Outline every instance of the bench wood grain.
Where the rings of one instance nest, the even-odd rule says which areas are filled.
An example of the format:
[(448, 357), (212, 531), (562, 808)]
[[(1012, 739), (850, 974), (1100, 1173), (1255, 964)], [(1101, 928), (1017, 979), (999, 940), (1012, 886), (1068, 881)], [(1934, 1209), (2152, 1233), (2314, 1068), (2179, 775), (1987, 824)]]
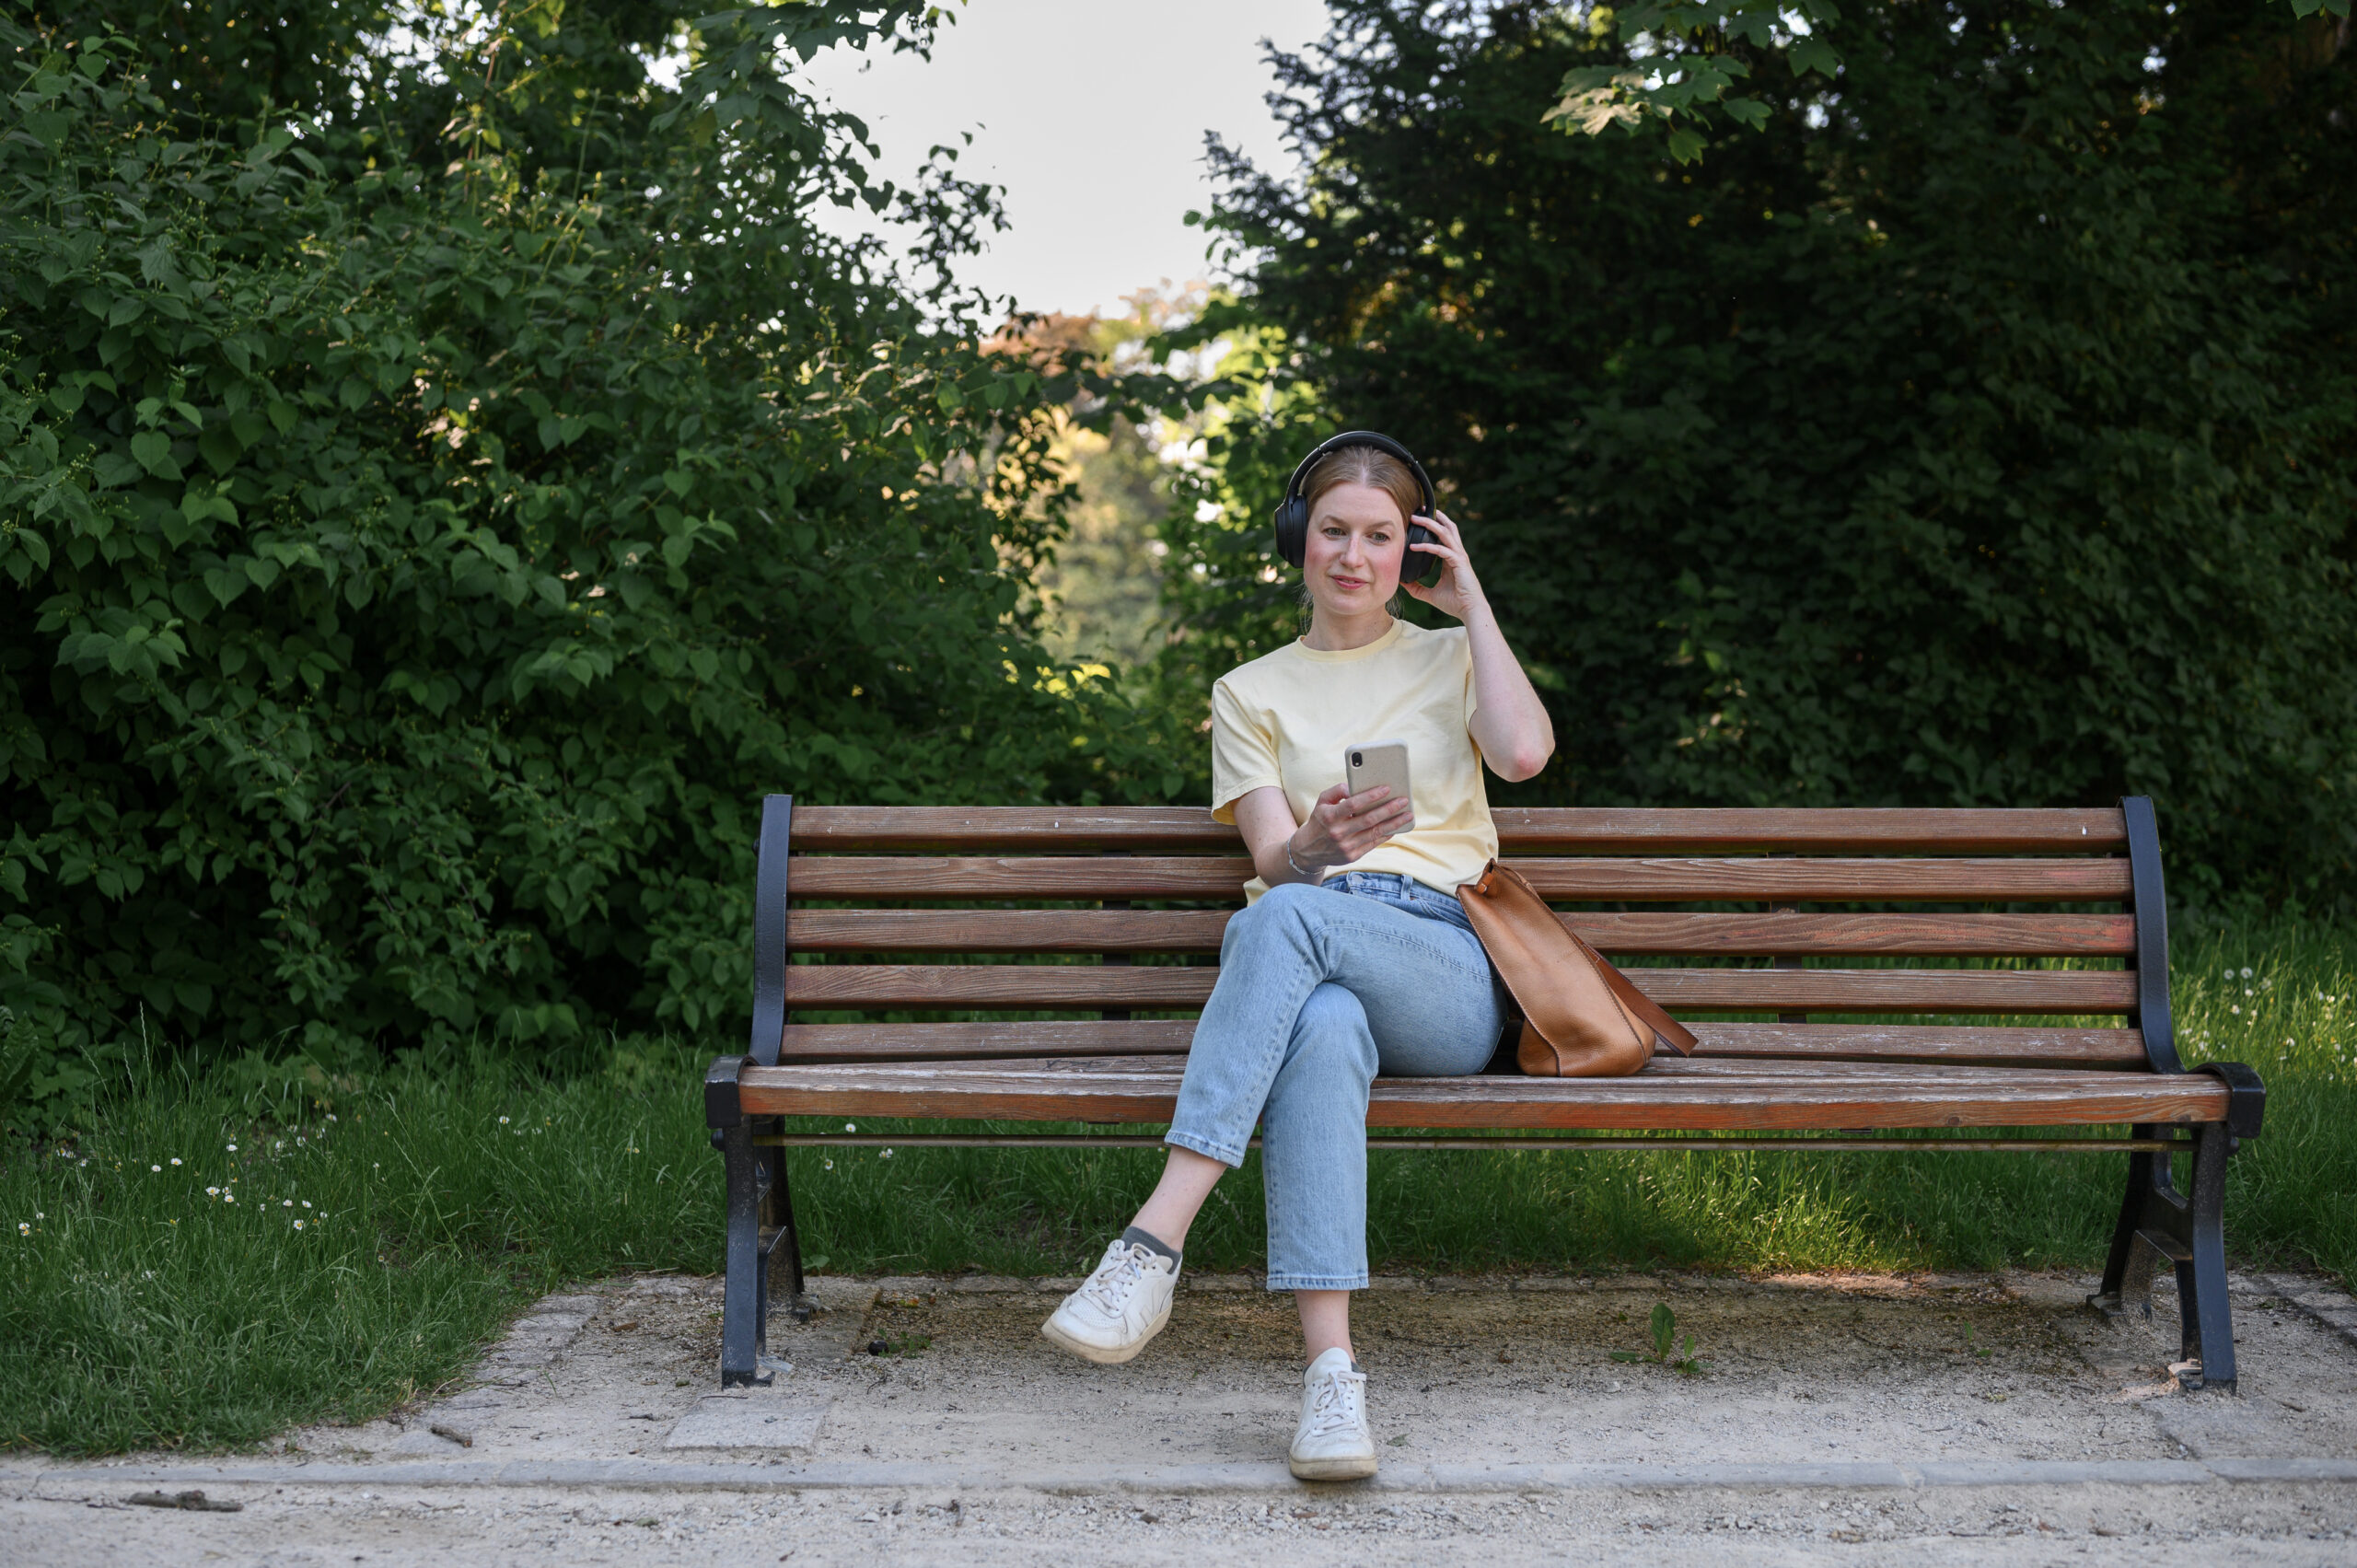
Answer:
[[(1698, 1040), (1697, 1057), (1736, 1056), (1810, 1060), (1873, 1060), (2040, 1064), (2142, 1070), (2146, 1063), (2142, 1032), (2132, 1028), (2038, 1028), (1970, 1026), (1759, 1023), (1702, 1020), (1689, 1025)], [(1071, 1056), (1186, 1055), (1196, 1027), (1192, 1020), (1028, 1020), (935, 1023), (794, 1024), (781, 1032), (782, 1062), (911, 1061)]]
[[(1562, 1080), (1505, 1076), (1376, 1080), (1366, 1118), (1368, 1126), (1734, 1131), (2141, 1124), (2215, 1121), (2224, 1113), (2227, 1088), (2213, 1078), (2031, 1067), (1659, 1059), (1643, 1072), (1624, 1078)], [(737, 1089), (749, 1113), (1161, 1123), (1172, 1116), (1182, 1064), (1167, 1056), (911, 1063), (784, 1064), (743, 1069)]]
[[(2119, 808), (2003, 809), (1503, 807), (1492, 811), (1504, 854), (1541, 851), (1656, 854), (1739, 849), (1852, 854), (2115, 853), (2126, 843), (2123, 818)], [(797, 809), (794, 832), (799, 847), (830, 851), (957, 848), (978, 853), (1085, 847), (1143, 850), (1233, 851), (1239, 835), (1201, 807), (891, 807), (803, 806)]]
[[(1543, 897), (1621, 901), (1747, 900), (1871, 902), (1898, 900), (2101, 902), (2124, 900), (2133, 889), (2125, 859), (1939, 858), (1807, 859), (1760, 857), (1691, 859), (1534, 857), (1515, 861), (1515, 868)], [(1236, 900), (1254, 872), (1248, 858), (1207, 855), (1040, 855), (1025, 857), (795, 855), (790, 861), (789, 882), (796, 900)]]
[[(1563, 922), (1601, 951), (1615, 955), (2127, 956), (2134, 951), (2133, 918), (2125, 914), (1975, 912), (1947, 914), (1784, 912), (1581, 912), (1564, 915)], [(799, 953), (1216, 953), (1232, 912), (1225, 910), (1049, 910), (824, 909), (792, 911), (787, 920), (788, 946)]]
[[(1733, 969), (1631, 968), (1624, 970), (1648, 996), (1672, 1009), (1913, 1013), (2084, 1014), (2128, 1011), (2136, 1004), (2136, 975), (2128, 970)], [(787, 972), (785, 1005), (792, 1009), (980, 1010), (1026, 1008), (1199, 1009), (1210, 995), (1219, 972), (1215, 967), (1104, 967), (1078, 964), (813, 964), (792, 966)]]

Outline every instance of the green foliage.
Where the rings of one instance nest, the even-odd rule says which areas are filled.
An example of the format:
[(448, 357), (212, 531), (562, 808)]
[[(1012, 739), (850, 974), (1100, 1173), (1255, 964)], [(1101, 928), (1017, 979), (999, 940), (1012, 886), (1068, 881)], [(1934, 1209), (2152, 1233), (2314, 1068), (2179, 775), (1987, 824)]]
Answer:
[(1686, 1376), (1694, 1376), (1709, 1370), (1712, 1363), (1693, 1356), (1697, 1338), (1689, 1331), (1681, 1349), (1677, 1342), (1675, 1311), (1666, 1303), (1656, 1303), (1648, 1318), (1648, 1331), (1653, 1347), (1650, 1356), (1639, 1352), (1611, 1351), (1609, 1359), (1621, 1363), (1637, 1363), (1649, 1360)]
[[(1727, 98), (1728, 88), (1753, 75), (1749, 56), (1775, 52), (1795, 79), (1815, 73), (1827, 92), (1838, 88), (1842, 55), (1824, 33), (1840, 19), (1838, 7), (1825, 0), (1631, 0), (1621, 6), (1590, 5), (1580, 13), (1592, 34), (1615, 29), (1629, 63), (1571, 67), (1556, 87), (1561, 99), (1540, 117), (1565, 131), (1597, 135), (1615, 126), (1632, 134), (1650, 123), (1664, 129), (1668, 155), (1680, 165), (1697, 163), (1709, 141), (1705, 131), (1714, 114), (1737, 124), (1763, 127), (1772, 110), (1759, 98)], [(2295, 18), (2322, 13), (2348, 19), (2351, 0), (2287, 0)]]
[(1713, 113), (1734, 122), (1761, 128), (1771, 111), (1759, 98), (1727, 98), (1728, 88), (1753, 74), (1745, 52), (1780, 51), (1794, 77), (1815, 72), (1830, 83), (1840, 67), (1840, 55), (1820, 33), (1840, 19), (1839, 7), (1824, 0), (1636, 0), (1620, 6), (1592, 6), (1585, 15), (1592, 35), (1614, 29), (1630, 63), (1573, 66), (1556, 87), (1561, 99), (1541, 116), (1542, 122), (1559, 122), (1561, 130), (1596, 135), (1616, 126), (1630, 133), (1656, 121), (1667, 131), (1666, 150), (1681, 165), (1698, 161), (1708, 140), (1703, 130)]
[[(2357, 894), (2357, 56), (2335, 28), (2261, 1), (1853, 7), (1826, 31), (1846, 62), (1839, 100), (1714, 141), (1708, 164), (1682, 169), (1653, 140), (1556, 136), (1537, 119), (1566, 68), (1619, 60), (1619, 47), (1538, 5), (1426, 6), (1343, 0), (1323, 50), (1282, 60), (1284, 117), (1310, 157), (1298, 184), (1225, 160), (1229, 192), (1211, 221), (1235, 245), (1246, 281), (1196, 331), (1235, 343), (1203, 496), (1225, 508), (1210, 525), (1173, 513), (1169, 583), (1190, 629), (1172, 678), (1189, 688), (1293, 632), (1292, 582), (1271, 576), (1266, 520), (1289, 465), (1316, 436), (1344, 425), (1387, 429), (1422, 455), (1556, 720), (1559, 759), (1518, 800), (1585, 804), (2031, 806), (2156, 796), (2178, 893), (2342, 902)], [(1762, 92), (1789, 101), (1814, 90), (1771, 59), (1756, 65)]]
[[(1024, 591), (1063, 525), (1048, 446), (1078, 373), (992, 353), (947, 269), (996, 210), (945, 162), (915, 191), (872, 183), (864, 125), (811, 106), (775, 63), (832, 42), (923, 47), (924, 7), (807, 5), (702, 19), (691, 33), (656, 7), (495, 8), (479, 29), (421, 10), (422, 60), (365, 54), (335, 6), (292, 6), (319, 27), (319, 61), (193, 64), (169, 52), (208, 12), (169, 4), (99, 6), (40, 33), (5, 22), (13, 81), (0, 121), (0, 1000), (41, 1041), (16, 1119), (52, 1127), (87, 1099), (117, 1040), (138, 1032), (342, 1069), (389, 1048), (446, 1052), (471, 1038), (563, 1051), (601, 1022), (734, 1028), (749, 991), (747, 908), (760, 796), (880, 802), (1159, 799), (1178, 786), (1157, 724), (1043, 652)], [(811, 224), (826, 201), (894, 206), (933, 236), (921, 283)], [(650, 79), (642, 52), (671, 42), (689, 51), (678, 92)]]

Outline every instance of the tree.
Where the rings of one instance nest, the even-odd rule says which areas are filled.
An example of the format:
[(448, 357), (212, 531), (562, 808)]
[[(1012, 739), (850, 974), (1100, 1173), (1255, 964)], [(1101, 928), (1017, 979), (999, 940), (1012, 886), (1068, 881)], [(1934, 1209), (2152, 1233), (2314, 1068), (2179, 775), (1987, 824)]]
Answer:
[[(1352, 424), (1387, 429), (1423, 455), (1554, 711), (1562, 754), (1527, 797), (1594, 803), (2029, 805), (2157, 796), (2184, 888), (2339, 900), (2357, 890), (2357, 601), (2351, 577), (2357, 504), (2357, 61), (2335, 24), (2254, 0), (2053, 6), (1998, 1), (1858, 7), (1828, 30), (1847, 64), (1824, 113), (1715, 135), (1703, 164), (1679, 166), (1658, 141), (1557, 136), (1538, 121), (1564, 71), (1620, 61), (1619, 45), (1537, 4), (1423, 6), (1342, 0), (1321, 51), (1280, 58), (1283, 114), (1306, 156), (1300, 180), (1277, 180), (1222, 153), (1228, 188), (1211, 221), (1236, 247), (1238, 295), (1197, 331), (1237, 344), (1208, 496), (1226, 508), (1211, 526), (1173, 516), (1174, 572), (1201, 673), (1290, 633), (1292, 613), (1270, 571), (1264, 522), (1292, 458), (1319, 432)], [(1761, 92), (1798, 99), (1803, 87), (1772, 58), (1759, 64)]]
[[(1573, 65), (1557, 86), (1561, 99), (1541, 117), (1571, 134), (1598, 135), (1615, 128), (1632, 134), (1648, 125), (1662, 130), (1670, 157), (1683, 165), (1699, 160), (1714, 120), (1761, 128), (1772, 111), (1771, 104), (1757, 97), (1727, 97), (1730, 87), (1752, 75), (1753, 57), (1775, 52), (1795, 79), (1816, 74), (1814, 110), (1837, 88), (1842, 56), (1825, 35), (1840, 17), (1831, 0), (1633, 0), (1618, 6), (1592, 4), (1578, 13), (1594, 35), (1616, 30), (1625, 58), (1609, 64)], [(2293, 16), (2338, 17), (2341, 41), (2347, 42), (2351, 0), (2287, 0)]]
[[(192, 6), (107, 4), (4, 27), (17, 75), (0, 145), (0, 1005), (39, 1036), (47, 1116), (87, 1088), (94, 1051), (141, 1028), (215, 1051), (302, 1050), (327, 1065), (482, 1040), (560, 1051), (596, 1026), (703, 1028), (746, 1005), (752, 834), (765, 791), (819, 800), (1158, 799), (1180, 786), (1155, 724), (1044, 651), (1025, 593), (1062, 523), (1047, 447), (1081, 384), (1062, 362), (1015, 366), (991, 354), (949, 268), (996, 211), (946, 164), (913, 192), (872, 183), (864, 127), (802, 98), (781, 64), (822, 44), (923, 47), (925, 8), (801, 5), (699, 21), (631, 5), (494, 7), (471, 30), (425, 7), (414, 59), (362, 49), (377, 11), (296, 5), (285, 38), (318, 45), (233, 63), (204, 55), (249, 15)], [(930, 279), (902, 277), (870, 246), (830, 240), (809, 220), (826, 200), (896, 203), (930, 228)], [(691, 67), (675, 92), (649, 76), (648, 53), (676, 45)]]

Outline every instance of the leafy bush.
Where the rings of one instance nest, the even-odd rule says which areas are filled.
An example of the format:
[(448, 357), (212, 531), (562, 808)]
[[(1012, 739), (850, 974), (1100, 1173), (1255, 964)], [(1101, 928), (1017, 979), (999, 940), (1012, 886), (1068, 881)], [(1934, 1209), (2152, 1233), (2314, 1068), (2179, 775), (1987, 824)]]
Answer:
[[(759, 800), (1085, 801), (1175, 791), (1159, 728), (1041, 651), (1022, 592), (1061, 525), (1045, 441), (1077, 373), (992, 353), (946, 269), (995, 210), (945, 167), (912, 192), (870, 184), (858, 122), (814, 110), (776, 64), (834, 40), (923, 44), (922, 6), (805, 6), (705, 22), (676, 93), (656, 84), (644, 60), (675, 25), (654, 8), (524, 9), (407, 63), (316, 16), (327, 60), (286, 65), (294, 112), (199, 40), (212, 7), (100, 7), (41, 32), (0, 22), (17, 75), (0, 134), (0, 1001), (42, 1040), (30, 1090), (52, 1122), (87, 1089), (108, 1041), (142, 1028), (219, 1051), (305, 1052), (330, 1070), (394, 1047), (438, 1052), (475, 1037), (557, 1049), (599, 1024), (728, 1028), (749, 994), (747, 904)], [(899, 203), (935, 236), (927, 287), (811, 225), (826, 200)]]
[(1566, 137), (1539, 123), (1568, 70), (1628, 63), (1601, 9), (1585, 26), (1555, 6), (1342, 0), (1322, 50), (1282, 58), (1281, 113), (1308, 157), (1296, 181), (1224, 159), (1228, 190), (1210, 221), (1239, 249), (1239, 298), (1208, 314), (1196, 338), (1232, 337), (1237, 390), (1213, 445), (1215, 523), (1171, 522), (1173, 583), (1195, 628), (1173, 679), (1188, 689), (1294, 631), (1290, 582), (1270, 580), (1266, 517), (1298, 451), (1336, 426), (1387, 429), (1422, 455), (1553, 711), (1562, 755), (1520, 799), (1600, 804), (2031, 806), (2156, 796), (2179, 890), (2336, 903), (2357, 897), (2357, 59), (2344, 24), (2264, 0), (1848, 6), (1828, 36), (1844, 62), (1838, 83), (1754, 51), (1749, 85), (1782, 106), (1760, 132), (1720, 126), (1701, 164), (1680, 166), (1657, 136)]

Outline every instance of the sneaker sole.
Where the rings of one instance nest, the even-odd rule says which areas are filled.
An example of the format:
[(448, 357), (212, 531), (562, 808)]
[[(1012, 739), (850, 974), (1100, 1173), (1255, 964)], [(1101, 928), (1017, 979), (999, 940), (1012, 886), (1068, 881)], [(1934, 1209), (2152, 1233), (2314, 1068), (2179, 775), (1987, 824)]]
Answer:
[(1288, 1458), (1290, 1472), (1297, 1479), (1305, 1481), (1332, 1481), (1365, 1479), (1376, 1475), (1379, 1462), (1374, 1455), (1361, 1457), (1341, 1457), (1308, 1460)]
[(1135, 1358), (1167, 1324), (1170, 1309), (1167, 1306), (1137, 1341), (1124, 1347), (1105, 1348), (1090, 1344), (1069, 1336), (1057, 1328), (1052, 1318), (1042, 1323), (1040, 1332), (1050, 1342), (1076, 1356), (1097, 1365), (1122, 1365)]

